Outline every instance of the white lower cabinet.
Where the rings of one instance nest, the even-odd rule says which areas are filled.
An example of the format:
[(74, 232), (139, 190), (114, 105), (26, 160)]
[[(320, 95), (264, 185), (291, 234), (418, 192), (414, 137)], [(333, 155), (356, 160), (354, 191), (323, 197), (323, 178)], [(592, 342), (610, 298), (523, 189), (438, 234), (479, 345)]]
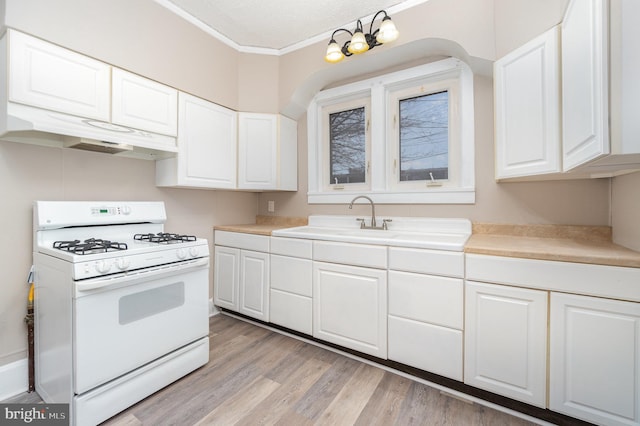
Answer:
[(464, 383), (543, 408), (546, 406), (547, 352), (547, 308), (548, 292), (544, 291), (467, 281), (466, 286), (465, 317), (465, 330)]
[(312, 273), (313, 264), (311, 258), (312, 242), (307, 240), (271, 237), (270, 275), (270, 322), (307, 334), (312, 335)]
[(640, 425), (640, 303), (558, 293), (552, 292), (550, 314), (550, 409), (597, 424), (608, 425)]
[(269, 321), (269, 291), (270, 273), (269, 250), (269, 237), (265, 236), (223, 231), (216, 231), (214, 238), (215, 242), (214, 283), (214, 304), (246, 315), (264, 321)]
[(377, 269), (320, 262), (314, 262), (313, 269), (313, 336), (317, 338), (381, 358), (387, 359), (387, 269)]
[[(457, 380), (463, 381), (463, 312), (464, 300), (462, 279), (390, 270), (388, 276), (388, 358), (392, 360)], [(437, 257), (442, 253), (424, 250), (390, 248), (390, 267), (425, 268), (430, 258)], [(428, 272), (434, 268), (452, 275), (463, 274), (458, 269), (457, 262), (445, 262), (427, 269)], [(422, 257), (422, 262), (403, 265), (400, 259), (410, 259), (413, 255)], [(462, 253), (451, 253), (463, 260)], [(396, 254), (404, 254), (396, 259)]]
[(214, 253), (214, 304), (220, 307), (229, 309), (235, 311), (239, 311), (239, 272), (240, 250), (236, 248), (232, 248), (221, 246), (215, 246)]
[(270, 267), (269, 260), (269, 254), (267, 253), (242, 250), (240, 256), (239, 312), (257, 319), (264, 321), (269, 321), (269, 271)]

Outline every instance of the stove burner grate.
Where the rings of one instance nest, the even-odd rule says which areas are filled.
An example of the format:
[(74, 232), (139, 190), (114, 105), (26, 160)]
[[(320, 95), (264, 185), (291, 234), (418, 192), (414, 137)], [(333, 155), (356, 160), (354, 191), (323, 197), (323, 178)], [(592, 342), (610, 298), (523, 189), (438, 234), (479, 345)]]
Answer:
[(146, 234), (134, 234), (134, 240), (145, 241), (156, 243), (162, 243), (166, 244), (175, 243), (179, 243), (192, 241), (196, 241), (196, 237), (189, 235), (183, 235), (172, 233), (161, 233), (154, 234), (150, 233)]
[(52, 247), (69, 252), (76, 254), (83, 255), (120, 250), (127, 250), (127, 244), (125, 243), (114, 242), (107, 240), (91, 238), (83, 241), (78, 240), (66, 241), (55, 241)]

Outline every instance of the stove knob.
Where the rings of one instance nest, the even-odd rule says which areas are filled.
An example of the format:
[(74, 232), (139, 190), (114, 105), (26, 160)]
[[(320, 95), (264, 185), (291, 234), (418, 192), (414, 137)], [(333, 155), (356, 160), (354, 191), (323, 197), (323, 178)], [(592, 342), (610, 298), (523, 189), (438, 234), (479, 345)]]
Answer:
[(129, 205), (125, 205), (121, 207), (121, 213), (124, 215), (129, 215), (131, 212), (131, 207)]
[(191, 257), (197, 257), (199, 253), (199, 251), (198, 247), (192, 247), (189, 249), (189, 253)]
[(185, 259), (187, 255), (186, 251), (182, 248), (179, 249), (178, 248), (176, 252), (178, 259)]
[(98, 261), (95, 266), (96, 271), (100, 273), (107, 273), (111, 268), (111, 263), (101, 260), (102, 261)]
[(124, 258), (118, 258), (116, 261), (116, 265), (118, 269), (122, 270), (126, 270), (130, 265), (130, 261)]

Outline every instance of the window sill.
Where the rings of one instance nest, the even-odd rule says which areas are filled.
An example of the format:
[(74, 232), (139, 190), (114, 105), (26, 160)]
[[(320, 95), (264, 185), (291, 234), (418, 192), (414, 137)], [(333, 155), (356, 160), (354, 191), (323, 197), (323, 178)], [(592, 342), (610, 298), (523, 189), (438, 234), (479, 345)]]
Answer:
[(373, 199), (376, 204), (475, 204), (475, 188), (438, 188), (427, 191), (399, 192), (391, 192), (357, 191), (337, 190), (330, 192), (308, 192), (308, 204), (348, 204), (355, 196), (362, 195), (366, 195)]

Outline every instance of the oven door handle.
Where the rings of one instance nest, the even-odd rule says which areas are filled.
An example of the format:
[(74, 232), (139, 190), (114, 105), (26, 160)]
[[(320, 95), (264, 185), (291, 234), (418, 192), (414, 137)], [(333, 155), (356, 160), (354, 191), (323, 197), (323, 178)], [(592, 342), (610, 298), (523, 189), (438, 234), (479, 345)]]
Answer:
[(198, 269), (204, 267), (208, 267), (209, 263), (209, 257), (204, 257), (183, 262), (168, 264), (146, 269), (143, 269), (115, 274), (105, 278), (105, 277), (76, 282), (76, 291), (81, 292), (99, 289), (107, 287), (126, 285), (132, 284), (139, 280), (147, 280), (150, 278), (160, 276), (169, 276), (184, 272), (191, 269)]

